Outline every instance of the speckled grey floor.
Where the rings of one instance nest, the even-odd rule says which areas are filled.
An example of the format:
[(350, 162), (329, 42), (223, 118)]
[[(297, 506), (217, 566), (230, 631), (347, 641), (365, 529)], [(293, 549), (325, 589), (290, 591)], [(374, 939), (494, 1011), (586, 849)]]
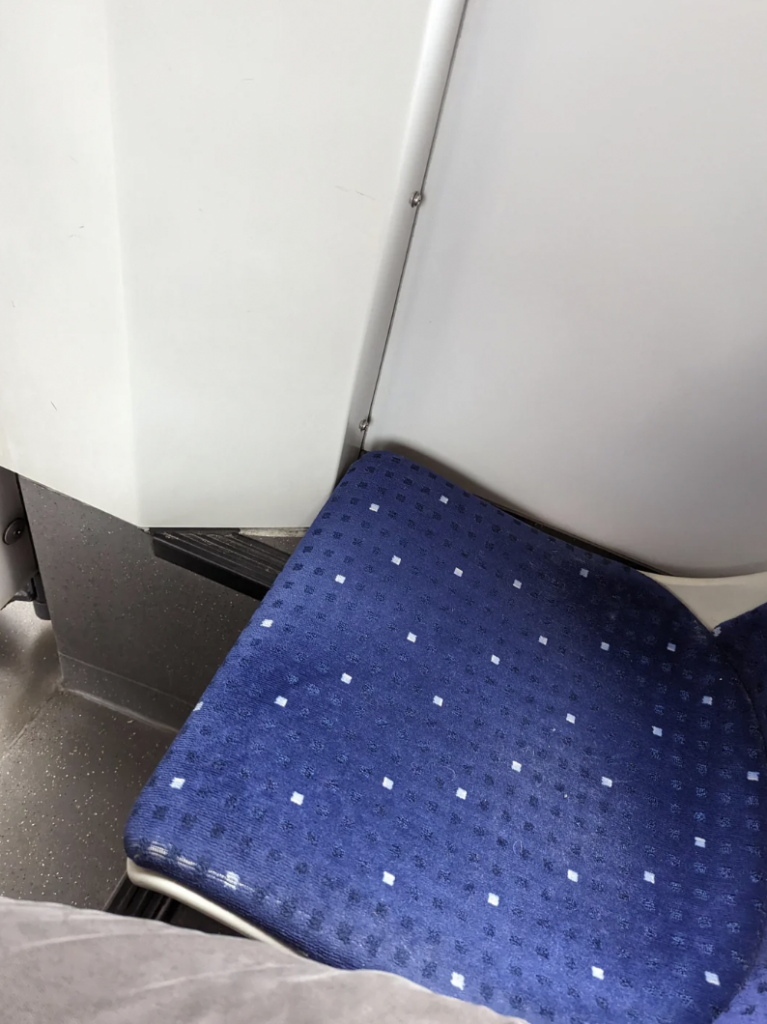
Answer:
[(137, 722), (76, 695), (61, 691), (54, 694), (27, 726), (0, 763), (0, 893), (7, 896), (61, 902), (83, 907), (102, 908), (123, 874), (122, 826), (139, 791), (171, 740), (172, 734)]
[(0, 895), (53, 901), (101, 909), (124, 872), (121, 829), (133, 801), (174, 734), (137, 721), (79, 696), (59, 689), (60, 673), (51, 624), (38, 621), (30, 605), (14, 604), (0, 611)]

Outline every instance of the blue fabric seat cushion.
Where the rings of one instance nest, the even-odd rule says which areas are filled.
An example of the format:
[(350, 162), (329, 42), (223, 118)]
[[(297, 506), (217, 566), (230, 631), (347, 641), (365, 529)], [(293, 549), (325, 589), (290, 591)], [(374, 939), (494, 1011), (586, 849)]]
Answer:
[[(715, 632), (719, 637), (719, 646), (726, 659), (738, 675), (752, 704), (758, 719), (763, 739), (767, 742), (767, 604), (722, 624)], [(744, 1020), (758, 1021), (767, 1020), (767, 932), (765, 932), (755, 965), (748, 977), (746, 983), (725, 1012), (718, 1020), (718, 1024), (735, 1024)], [(763, 856), (767, 862), (767, 850), (762, 842)]]
[(765, 751), (752, 702), (712, 636), (666, 590), (626, 567), (536, 530), (398, 455), (376, 452), (361, 458), (343, 479), (228, 657), (141, 795), (126, 827), (126, 851), (135, 862), (180, 882), (305, 952), (333, 966), (390, 970), (436, 990), (538, 1022), (703, 1024), (725, 1009), (748, 978), (765, 926), (764, 816)]

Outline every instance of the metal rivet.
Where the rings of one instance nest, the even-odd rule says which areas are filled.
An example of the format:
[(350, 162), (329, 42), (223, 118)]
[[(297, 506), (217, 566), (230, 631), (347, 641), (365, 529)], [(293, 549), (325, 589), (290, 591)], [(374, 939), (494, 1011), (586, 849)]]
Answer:
[(3, 542), (7, 545), (11, 545), (20, 539), (24, 535), (26, 528), (26, 521), (22, 518), (18, 518), (10, 522), (3, 532)]
[(420, 190), (416, 190), (412, 195), (410, 199), (410, 205), (414, 208), (418, 208), (421, 204), (423, 200), (423, 194)]

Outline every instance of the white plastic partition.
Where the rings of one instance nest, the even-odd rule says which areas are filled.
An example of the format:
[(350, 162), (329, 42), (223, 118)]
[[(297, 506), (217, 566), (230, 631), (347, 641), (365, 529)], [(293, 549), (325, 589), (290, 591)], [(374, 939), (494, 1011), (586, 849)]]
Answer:
[(332, 487), (363, 410), (367, 412), (414, 215), (408, 199), (420, 188), (464, 0), (148, 0), (0, 1), (3, 29), (0, 41), (1, 134), (5, 142), (0, 182), (3, 235), (0, 266), (0, 464), (141, 525), (304, 526), (310, 521)]
[(3, 146), (0, 173), (0, 464), (134, 522), (138, 520), (128, 345), (123, 310), (110, 99), (107, 33), (102, 0), (0, 0), (0, 137)]
[(367, 447), (398, 446), (426, 457), (510, 506), (611, 549), (683, 575), (744, 574), (767, 566), (767, 4), (745, 0), (484, 0), (469, 4), (367, 437)]

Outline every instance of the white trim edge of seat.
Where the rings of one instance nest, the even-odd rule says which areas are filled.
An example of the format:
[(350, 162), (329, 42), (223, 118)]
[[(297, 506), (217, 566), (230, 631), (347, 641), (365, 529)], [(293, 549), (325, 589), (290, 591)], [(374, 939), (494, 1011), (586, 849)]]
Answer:
[(704, 626), (712, 630), (724, 622), (754, 609), (767, 601), (767, 571), (745, 575), (713, 578), (677, 577), (644, 572), (644, 575), (658, 583), (670, 592), (695, 615)]
[(300, 953), (233, 913), (218, 905), (207, 898), (199, 895), (183, 885), (152, 870), (141, 867), (131, 860), (127, 858), (126, 867), (127, 875), (131, 882), (138, 887), (154, 891), (178, 901), (246, 937), (261, 941), (298, 957), (305, 959)]

